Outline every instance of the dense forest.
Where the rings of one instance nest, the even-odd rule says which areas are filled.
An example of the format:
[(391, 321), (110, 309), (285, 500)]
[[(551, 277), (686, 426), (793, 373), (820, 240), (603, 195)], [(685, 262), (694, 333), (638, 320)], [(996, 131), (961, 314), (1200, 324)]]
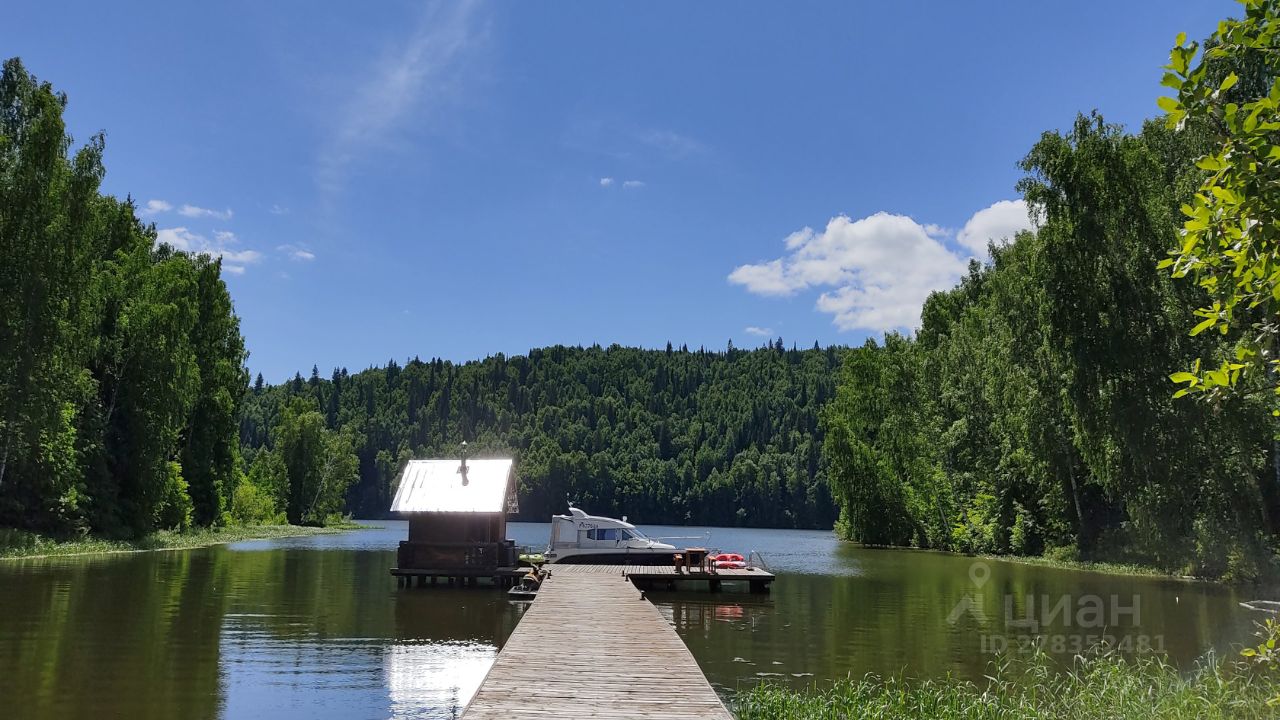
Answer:
[(60, 534), (91, 531), (103, 535), (134, 535), (153, 529), (217, 523), (240, 470), (236, 429), (246, 379), (244, 346), (218, 260), (157, 245), (155, 229), (138, 221), (133, 203), (100, 194), (104, 140), (100, 134), (74, 152), (62, 118), (66, 98), (29, 74), (17, 59), (6, 61), (0, 79), (0, 525)]
[(416, 360), (351, 374), (342, 369), (323, 379), (317, 370), (278, 386), (266, 386), (259, 376), (245, 401), (240, 433), (250, 478), (280, 476), (280, 413), (313, 412), (328, 430), (351, 437), (359, 460), (359, 480), (347, 490), (347, 509), (361, 516), (381, 516), (388, 510), (398, 470), (409, 456), (456, 456), (464, 439), (474, 454), (513, 454), (519, 461), (521, 519), (544, 521), (572, 500), (592, 512), (627, 516), (636, 522), (830, 528), (836, 516), (822, 459), (818, 411), (833, 392), (841, 348), (786, 349), (780, 339), (756, 350), (707, 350), (551, 347), (533, 350), (526, 356), (497, 356), (463, 364)]
[[(842, 535), (869, 543), (913, 545), (970, 552), (1037, 554), (1129, 561), (1212, 577), (1254, 578), (1274, 572), (1273, 548), (1280, 523), (1280, 480), (1273, 418), (1277, 283), (1274, 242), (1260, 235), (1274, 231), (1278, 122), (1266, 123), (1280, 101), (1272, 9), (1250, 8), (1253, 37), (1243, 24), (1224, 23), (1208, 44), (1207, 62), (1189, 66), (1195, 48), (1180, 38), (1165, 80), (1181, 97), (1160, 102), (1171, 114), (1130, 133), (1095, 114), (1079, 117), (1069, 132), (1046, 132), (1021, 163), (1026, 175), (1019, 185), (1039, 226), (991, 249), (991, 262), (973, 265), (957, 288), (930, 296), (914, 338), (892, 334), (848, 353), (836, 399), (825, 411), (826, 449)], [(1231, 176), (1226, 170), (1233, 156), (1249, 160), (1248, 170)], [(1232, 313), (1220, 295), (1248, 291)], [(1198, 238), (1212, 227), (1223, 228), (1210, 246)], [(1255, 372), (1249, 369), (1253, 357), (1267, 358)], [(1252, 238), (1255, 254), (1240, 251)], [(1221, 187), (1234, 176), (1239, 186)]]
[(1280, 386), (1280, 79), (1275, 5), (1246, 4), (1246, 21), (1222, 23), (1203, 51), (1179, 38), (1163, 83), (1178, 93), (1159, 102), (1167, 113), (1131, 133), (1094, 113), (1079, 116), (1067, 132), (1046, 132), (1022, 160), (1020, 190), (1036, 218), (1036, 229), (994, 245), (954, 288), (931, 295), (914, 334), (890, 334), (857, 348), (787, 348), (780, 339), (753, 350), (555, 346), (465, 363), (421, 359), (322, 378), (318, 368), (277, 386), (249, 380), (243, 341), (218, 259), (158, 244), (155, 228), (139, 221), (132, 201), (102, 195), (102, 135), (73, 151), (61, 117), (67, 99), (10, 59), (0, 82), (0, 525), (51, 534), (139, 535), (157, 528), (268, 522), (323, 524), (343, 513), (374, 518), (387, 513), (399, 469), (408, 457), (455, 456), (466, 440), (473, 455), (515, 455), (523, 520), (544, 520), (571, 501), (600, 514), (626, 515), (638, 522), (838, 529), (842, 536), (869, 544), (1126, 561), (1208, 576), (1250, 579), (1273, 573), (1280, 520), (1280, 451), (1274, 417)]

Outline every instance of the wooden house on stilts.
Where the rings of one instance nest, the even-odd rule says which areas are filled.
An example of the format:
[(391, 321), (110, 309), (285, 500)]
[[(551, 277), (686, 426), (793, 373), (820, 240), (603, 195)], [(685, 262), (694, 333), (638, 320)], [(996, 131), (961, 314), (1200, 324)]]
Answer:
[(517, 574), (518, 552), (513, 541), (506, 538), (507, 514), (519, 511), (516, 495), (517, 480), (513, 460), (508, 458), (462, 459), (433, 459), (411, 460), (405, 465), (390, 511), (409, 521), (408, 539), (399, 543), (396, 567), (390, 571), (406, 584), (416, 577), (422, 586), (429, 579), (434, 584), (439, 578), (475, 584), (477, 578), (490, 577), (495, 584), (508, 585)]

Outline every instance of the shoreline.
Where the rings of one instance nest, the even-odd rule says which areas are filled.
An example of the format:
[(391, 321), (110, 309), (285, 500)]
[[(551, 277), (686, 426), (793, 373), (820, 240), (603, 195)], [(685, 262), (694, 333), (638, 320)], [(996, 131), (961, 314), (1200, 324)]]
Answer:
[(235, 542), (336, 534), (369, 527), (352, 523), (344, 523), (340, 525), (322, 527), (283, 525), (232, 526), (217, 528), (201, 528), (184, 532), (157, 531), (133, 540), (113, 540), (91, 537), (73, 540), (62, 540), (23, 531), (0, 529), (0, 542), (6, 542), (0, 549), (0, 562), (82, 556), (197, 549)]
[(1270, 584), (1267, 580), (1230, 582), (1222, 579), (1169, 573), (1156, 567), (1129, 563), (1081, 560), (1063, 560), (1039, 556), (985, 554), (974, 554), (934, 548), (922, 548), (909, 546), (871, 545), (841, 538), (837, 535), (837, 541), (851, 544), (867, 550), (888, 550), (935, 553), (981, 560), (997, 561), (1055, 569), (1095, 573), (1105, 575), (1152, 578), (1192, 583), (1206, 583), (1232, 587), (1244, 587)]

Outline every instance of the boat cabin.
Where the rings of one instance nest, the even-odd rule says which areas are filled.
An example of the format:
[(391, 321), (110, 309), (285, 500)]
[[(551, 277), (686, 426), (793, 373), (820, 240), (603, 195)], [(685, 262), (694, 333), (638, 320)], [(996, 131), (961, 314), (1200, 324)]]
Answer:
[(546, 557), (549, 562), (594, 563), (625, 563), (670, 564), (676, 550), (674, 546), (648, 538), (633, 525), (625, 520), (590, 515), (578, 508), (570, 506), (570, 515), (553, 515), (551, 535)]
[(514, 463), (510, 458), (480, 459), (410, 459), (402, 472), (390, 511), (409, 520), (408, 540), (399, 543), (396, 572), (436, 570), (443, 574), (454, 572), (473, 574), (516, 565), (517, 554), (514, 542), (506, 538), (507, 514), (518, 512)]

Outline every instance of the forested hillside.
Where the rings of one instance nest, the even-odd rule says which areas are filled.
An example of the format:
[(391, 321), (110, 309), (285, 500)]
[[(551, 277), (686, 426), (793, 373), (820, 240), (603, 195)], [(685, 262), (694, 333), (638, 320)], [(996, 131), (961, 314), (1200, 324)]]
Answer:
[(138, 221), (132, 201), (100, 195), (104, 141), (99, 134), (75, 151), (61, 119), (67, 98), (37, 80), (15, 59), (5, 62), (0, 79), (0, 525), (60, 534), (88, 531), (105, 535), (137, 535), (149, 530), (218, 522), (240, 470), (236, 429), (240, 401), (247, 383), (242, 340), (218, 260), (157, 245), (155, 229)]
[(319, 412), (329, 430), (351, 435), (359, 460), (359, 480), (347, 491), (347, 508), (361, 516), (380, 516), (388, 510), (398, 469), (410, 456), (456, 456), (464, 439), (475, 455), (513, 453), (519, 462), (521, 519), (545, 521), (572, 499), (593, 513), (627, 515), (635, 522), (830, 528), (836, 516), (822, 459), (818, 418), (821, 405), (833, 395), (839, 349), (786, 350), (780, 340), (760, 349), (717, 352), (665, 349), (548, 347), (522, 356), (495, 356), (466, 364), (416, 360), (351, 374), (341, 369), (324, 379), (316, 372), (275, 387), (256, 382), (246, 398), (240, 434), (251, 477), (271, 478), (281, 443), (275, 433), (281, 412), (304, 407)]

